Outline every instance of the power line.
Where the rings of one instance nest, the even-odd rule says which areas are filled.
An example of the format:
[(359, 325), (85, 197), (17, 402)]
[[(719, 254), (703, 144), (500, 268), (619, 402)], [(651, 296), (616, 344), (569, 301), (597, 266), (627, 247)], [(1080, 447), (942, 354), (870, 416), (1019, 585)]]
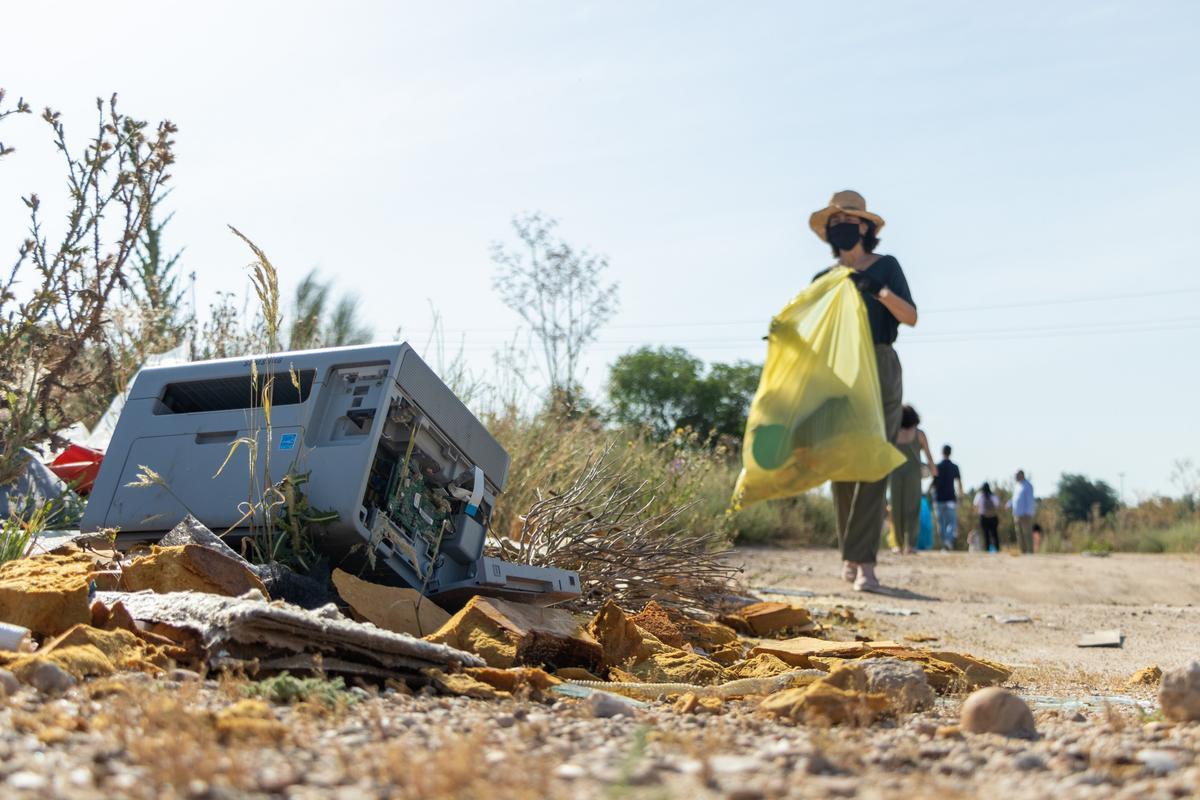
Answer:
[[(1200, 293), (1200, 287), (1186, 287), (1177, 289), (1142, 292), (1133, 292), (1094, 296), (1027, 301), (997, 304), (920, 309), (922, 315), (979, 311), (1009, 310), (1023, 308), (1032, 308), (1150, 298), (1195, 293)], [(617, 324), (604, 326), (610, 330), (655, 329), (697, 327), (717, 327), (755, 325), (765, 329), (769, 322), (769, 318), (752, 320), (680, 322), (634, 323)], [(508, 327), (504, 328), (441, 328), (440, 333), (501, 333), (516, 334), (524, 329)], [(436, 329), (414, 329), (409, 330), (414, 335), (437, 333)]]

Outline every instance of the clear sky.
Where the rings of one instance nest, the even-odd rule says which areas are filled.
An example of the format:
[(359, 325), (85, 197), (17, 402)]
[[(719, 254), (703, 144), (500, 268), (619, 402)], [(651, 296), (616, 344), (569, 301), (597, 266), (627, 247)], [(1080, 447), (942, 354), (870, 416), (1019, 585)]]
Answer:
[[(807, 226), (807, 216), (839, 188), (855, 188), (887, 222), (879, 250), (901, 259), (921, 313), (919, 326), (900, 335), (906, 399), (919, 409), (934, 447), (951, 441), (968, 485), (1026, 468), (1040, 493), (1050, 491), (1062, 471), (1083, 472), (1138, 493), (1178, 492), (1169, 479), (1175, 458), (1200, 458), (1198, 368), (1200, 278), (1190, 251), (1200, 200), (1197, 97), (1200, 93), (1200, 4), (1185, 2), (815, 3), (312, 3), (27, 3), (6, 7), (0, 42), (0, 87), (62, 111), (72, 131), (85, 132), (96, 96), (119, 91), (126, 112), (179, 124), (169, 243), (185, 247), (201, 310), (218, 289), (244, 290), (248, 252), (224, 228), (234, 223), (267, 251), (290, 289), (311, 266), (362, 296), (365, 317), (383, 339), (399, 328), (422, 346), (436, 308), (452, 349), (460, 340), (479, 374), (520, 323), (491, 290), (490, 242), (508, 237), (511, 214), (536, 208), (559, 218), (564, 238), (608, 255), (622, 308), (590, 352), (586, 384), (599, 394), (611, 359), (641, 344), (681, 345), (708, 361), (763, 358), (766, 321), (831, 258)], [(39, 119), (24, 117), (0, 124), (0, 141), (20, 149), (0, 167), (0, 247), (16, 248), (25, 218), (19, 195), (60, 191), (62, 176)]]

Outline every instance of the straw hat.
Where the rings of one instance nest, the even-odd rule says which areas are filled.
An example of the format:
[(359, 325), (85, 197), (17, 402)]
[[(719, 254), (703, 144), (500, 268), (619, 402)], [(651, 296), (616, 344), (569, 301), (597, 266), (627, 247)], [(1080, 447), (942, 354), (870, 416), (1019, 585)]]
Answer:
[(874, 223), (877, 233), (885, 224), (884, 219), (878, 215), (868, 212), (865, 199), (859, 193), (852, 190), (844, 190), (834, 193), (827, 207), (814, 212), (810, 217), (810, 227), (822, 241), (828, 241), (826, 231), (829, 218), (836, 213), (841, 213), (857, 217)]

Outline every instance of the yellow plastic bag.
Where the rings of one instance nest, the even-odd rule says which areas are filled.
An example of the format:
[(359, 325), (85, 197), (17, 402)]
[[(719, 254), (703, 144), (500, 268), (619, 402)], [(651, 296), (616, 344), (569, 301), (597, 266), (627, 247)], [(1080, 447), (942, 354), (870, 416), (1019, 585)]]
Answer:
[(846, 277), (850, 269), (838, 266), (813, 282), (772, 319), (766, 363), (750, 410), (743, 445), (743, 467), (735, 488), (732, 506), (736, 509), (767, 499), (794, 496), (828, 481), (878, 481), (904, 462), (904, 456), (886, 440), (876, 359), (865, 307), (857, 287)]

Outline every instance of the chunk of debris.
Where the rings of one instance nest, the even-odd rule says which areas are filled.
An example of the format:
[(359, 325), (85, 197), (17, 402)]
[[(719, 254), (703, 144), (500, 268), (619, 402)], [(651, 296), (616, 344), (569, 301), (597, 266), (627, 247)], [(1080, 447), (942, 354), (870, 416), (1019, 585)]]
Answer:
[[(722, 681), (725, 677), (725, 669), (715, 662), (693, 652), (670, 647), (660, 642), (647, 633), (645, 644), (651, 652), (647, 657), (626, 667), (633, 680), (649, 683), (684, 683), (700, 685), (711, 685)], [(630, 680), (627, 676), (622, 680)]]
[(101, 593), (97, 597), (108, 606), (120, 601), (138, 623), (179, 643), (197, 647), (207, 665), (218, 668), (256, 663), (263, 669), (323, 669), (327, 672), (419, 679), (423, 669), (485, 665), (480, 657), (446, 645), (417, 639), (344, 619), (333, 605), (310, 611), (278, 602), (269, 604), (260, 595), (235, 598), (191, 592), (165, 593)]
[(1077, 647), (1122, 647), (1124, 638), (1120, 631), (1116, 629), (1109, 630), (1099, 630), (1081, 637), (1077, 643)]
[(0, 622), (0, 652), (28, 652), (34, 649), (34, 645), (31, 635), (31, 631), (25, 627), (4, 622)]
[(934, 693), (920, 664), (893, 658), (866, 659), (860, 663), (867, 679), (866, 691), (885, 694), (894, 710), (904, 712), (909, 712), (931, 707), (934, 701)]
[(834, 641), (803, 636), (777, 641), (764, 641), (757, 644), (751, 651), (751, 656), (767, 653), (775, 656), (795, 667), (808, 668), (814, 665), (808, 660), (812, 656), (818, 656), (844, 658), (859, 658), (869, 653), (871, 649), (866, 643)]
[(671, 618), (667, 610), (654, 601), (650, 601), (644, 607), (642, 611), (628, 618), (639, 628), (650, 632), (663, 643), (672, 647), (683, 648), (686, 643), (683, 633)]
[(776, 656), (768, 653), (761, 653), (727, 668), (727, 674), (732, 678), (745, 678), (770, 677), (792, 671), (794, 667)]
[(1159, 691), (1159, 700), (1163, 713), (1168, 719), (1179, 722), (1190, 721), (1200, 721), (1200, 660), (1194, 660), (1181, 666), (1167, 670), (1163, 674)]
[(708, 697), (701, 697), (691, 691), (680, 696), (672, 706), (672, 710), (681, 714), (710, 713), (720, 713), (723, 707), (723, 702), (720, 698)]
[(765, 712), (809, 724), (827, 724), (869, 725), (888, 712), (889, 700), (884, 693), (867, 691), (868, 678), (862, 666), (855, 664), (840, 667), (825, 677), (818, 679), (806, 687), (788, 689), (769, 696), (758, 707)]
[(190, 591), (236, 597), (254, 589), (266, 595), (266, 588), (260, 579), (243, 560), (203, 545), (189, 544), (169, 547), (152, 546), (150, 554), (135, 558), (121, 569), (121, 587), (127, 591), (154, 591), (160, 593)]
[(450, 615), (440, 607), (414, 589), (379, 585), (358, 578), (338, 568), (332, 572), (332, 581), (339, 595), (360, 618), (386, 630), (420, 637), (429, 635), (437, 631), (450, 620)]
[(527, 694), (537, 697), (562, 682), (561, 678), (550, 674), (539, 668), (533, 667), (517, 667), (506, 669), (498, 669), (490, 667), (471, 667), (464, 669), (464, 673), (479, 681), (487, 684), (499, 691), (506, 692), (512, 695)]
[(764, 637), (786, 630), (791, 630), (798, 633), (814, 631), (817, 627), (812, 620), (810, 612), (805, 608), (781, 602), (757, 602), (739, 609), (733, 613), (720, 617), (719, 621), (739, 631), (753, 636)]
[(912, 616), (920, 614), (917, 610), (900, 607), (890, 607), (880, 606), (878, 607), (873, 607), (869, 610), (882, 614), (890, 616)]
[(648, 654), (644, 644), (644, 638), (641, 630), (616, 603), (610, 600), (603, 605), (589, 624), (588, 631), (600, 645), (602, 649), (601, 662), (598, 666), (602, 669), (621, 667), (645, 658)]
[(423, 673), (439, 691), (445, 694), (468, 697), (483, 700), (491, 700), (510, 699), (513, 695), (507, 691), (500, 690), (491, 684), (480, 680), (473, 676), (464, 672), (453, 673), (449, 674), (439, 669), (429, 668)]
[(559, 667), (580, 666), (593, 671), (597, 669), (603, 658), (602, 646), (566, 610), (519, 604), (499, 599), (476, 596), (437, 631), (425, 639), (429, 642), (447, 644), (479, 655), (489, 666), (501, 668), (526, 665)]
[(1013, 738), (1035, 738), (1037, 734), (1033, 715), (1025, 701), (1011, 692), (998, 687), (989, 687), (974, 692), (963, 704), (960, 716), (960, 728), (967, 733), (994, 733)]
[(69, 555), (41, 555), (10, 561), (0, 566), (0, 621), (24, 627), (39, 635), (57, 635), (77, 624), (89, 622), (90, 614), (88, 594), (91, 575), (98, 567), (98, 561), (92, 556), (82, 552)]
[(220, 711), (216, 716), (215, 727), (223, 742), (254, 742), (277, 743), (283, 740), (287, 731), (287, 727), (277, 720), (269, 704), (260, 699), (243, 699)]
[(1156, 665), (1151, 665), (1140, 669), (1133, 673), (1127, 682), (1127, 686), (1131, 688), (1141, 686), (1156, 686), (1160, 685), (1163, 675), (1162, 669)]
[(967, 684), (966, 688), (973, 689), (1001, 684), (1011, 677), (1013, 670), (1003, 664), (967, 654), (942, 650), (932, 650), (928, 653), (935, 659), (952, 664), (962, 671)]

